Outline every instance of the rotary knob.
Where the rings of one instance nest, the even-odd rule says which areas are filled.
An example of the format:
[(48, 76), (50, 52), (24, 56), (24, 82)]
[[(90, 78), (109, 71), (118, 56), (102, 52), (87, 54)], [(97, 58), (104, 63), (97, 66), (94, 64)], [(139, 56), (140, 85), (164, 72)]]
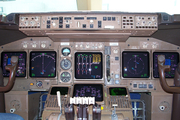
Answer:
[(42, 87), (43, 84), (42, 81), (39, 81), (36, 83), (37, 87)]

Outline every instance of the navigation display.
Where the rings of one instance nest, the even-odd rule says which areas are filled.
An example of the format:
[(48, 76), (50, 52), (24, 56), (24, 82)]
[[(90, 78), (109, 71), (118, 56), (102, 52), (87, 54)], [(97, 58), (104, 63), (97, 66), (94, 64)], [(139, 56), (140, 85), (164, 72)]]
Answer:
[(34, 51), (30, 52), (30, 77), (43, 77), (52, 78), (56, 77), (56, 52), (54, 51)]
[(76, 52), (75, 55), (75, 78), (78, 79), (102, 79), (103, 73), (102, 75), (103, 70), (102, 63), (103, 65), (102, 57), (102, 53), (100, 52)]
[[(179, 53), (175, 52), (154, 52), (153, 55), (153, 77), (155, 78), (159, 78), (158, 65), (158, 58), (157, 60), (158, 55), (165, 55), (165, 59), (166, 59), (165, 65), (171, 64), (170, 65), (171, 67), (171, 71), (169, 72), (165, 72), (165, 77), (168, 78), (174, 78), (175, 70), (178, 64), (179, 60)], [(170, 62), (167, 64), (168, 60)]]
[(95, 101), (103, 101), (103, 85), (101, 84), (75, 84), (74, 87), (73, 97), (95, 97)]
[(10, 65), (11, 65), (11, 57), (14, 56), (18, 56), (18, 69), (16, 73), (16, 77), (25, 77), (26, 75), (26, 52), (2, 52), (1, 55), (1, 63), (3, 74), (4, 77), (8, 77), (10, 74), (10, 72), (5, 70), (5, 66)]
[(109, 90), (110, 95), (115, 96), (126, 96), (127, 95), (127, 91), (126, 88), (122, 87), (110, 87)]
[(122, 54), (122, 76), (125, 78), (149, 78), (150, 74), (149, 69), (149, 52), (145, 52), (131, 51), (124, 51)]

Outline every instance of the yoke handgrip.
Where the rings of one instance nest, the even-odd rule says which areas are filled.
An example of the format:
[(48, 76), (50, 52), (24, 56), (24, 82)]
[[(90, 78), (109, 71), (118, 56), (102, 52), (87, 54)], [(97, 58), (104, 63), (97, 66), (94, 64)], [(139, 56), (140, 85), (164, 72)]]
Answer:
[[(160, 82), (162, 87), (165, 92), (170, 93), (175, 93), (180, 94), (180, 87), (179, 85), (180, 81), (179, 78), (180, 80), (180, 70), (179, 72), (180, 68), (180, 62), (178, 65), (177, 69), (175, 71), (175, 75), (174, 79), (175, 87), (170, 87), (167, 83), (165, 76), (165, 71), (169, 71), (168, 72), (170, 71), (170, 66), (168, 65), (164, 65), (165, 61), (165, 55), (158, 55), (158, 66), (159, 70)], [(178, 86), (179, 86), (178, 88), (177, 86)]]
[(11, 59), (11, 65), (8, 65), (4, 68), (9, 71), (10, 71), (9, 80), (6, 86), (2, 87), (0, 87), (0, 92), (7, 92), (11, 90), (12, 89), (15, 82), (15, 77), (18, 65), (18, 56), (12, 56)]

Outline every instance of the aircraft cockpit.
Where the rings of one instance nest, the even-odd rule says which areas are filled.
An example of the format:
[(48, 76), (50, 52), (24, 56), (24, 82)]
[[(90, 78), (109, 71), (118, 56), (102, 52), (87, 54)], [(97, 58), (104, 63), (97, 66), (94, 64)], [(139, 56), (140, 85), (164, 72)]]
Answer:
[(12, 13), (5, 16), (0, 15), (0, 63), (1, 67), (0, 74), (0, 118), (7, 119), (7, 115), (18, 115), (23, 120), (171, 120), (178, 120), (180, 116), (177, 111), (180, 109), (180, 86), (179, 82), (180, 76), (180, 44), (179, 40), (180, 26), (180, 15), (176, 14), (172, 15), (160, 12), (148, 13), (133, 12), (89, 11), (75, 11), (67, 12), (63, 12), (17, 13)]

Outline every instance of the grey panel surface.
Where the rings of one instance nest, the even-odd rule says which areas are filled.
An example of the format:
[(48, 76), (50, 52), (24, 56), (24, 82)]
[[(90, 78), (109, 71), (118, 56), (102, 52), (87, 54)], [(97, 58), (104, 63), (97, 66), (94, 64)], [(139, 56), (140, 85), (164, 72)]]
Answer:
[(18, 30), (0, 30), (0, 46), (6, 44), (13, 42), (26, 37), (27, 36)]
[(159, 30), (152, 35), (152, 37), (162, 40), (162, 41), (174, 44), (180, 46), (180, 34), (179, 36), (180, 32), (180, 28), (178, 29), (169, 29)]

